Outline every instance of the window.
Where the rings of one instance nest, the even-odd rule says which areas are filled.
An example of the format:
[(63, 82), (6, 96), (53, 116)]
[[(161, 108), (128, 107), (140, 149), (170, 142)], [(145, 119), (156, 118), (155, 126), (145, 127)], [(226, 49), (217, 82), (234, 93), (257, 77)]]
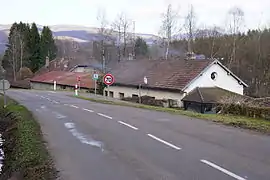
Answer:
[(111, 90), (109, 93), (109, 96), (113, 98), (114, 96), (114, 94)]
[(140, 97), (138, 95), (134, 94), (132, 94), (132, 98), (135, 98)]
[(119, 98), (122, 99), (124, 98), (124, 93), (119, 93)]
[(108, 96), (108, 91), (105, 90), (105, 96)]
[(212, 72), (211, 74), (211, 78), (212, 80), (216, 80), (217, 76), (217, 73), (216, 72)]

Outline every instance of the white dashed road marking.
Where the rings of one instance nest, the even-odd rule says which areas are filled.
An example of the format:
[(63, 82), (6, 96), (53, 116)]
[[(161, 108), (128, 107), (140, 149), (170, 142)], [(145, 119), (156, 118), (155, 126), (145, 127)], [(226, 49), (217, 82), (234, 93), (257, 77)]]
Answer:
[(138, 128), (124, 122), (120, 121), (118, 121), (119, 123), (131, 128), (135, 130), (138, 130)]
[(76, 108), (80, 108), (74, 105), (70, 105), (70, 106)]
[(246, 180), (246, 179), (239, 176), (221, 167), (217, 165), (206, 160), (200, 160), (201, 162), (206, 164), (224, 173), (238, 180)]
[(54, 103), (59, 104), (59, 102), (55, 101), (53, 101)]
[(93, 112), (95, 111), (83, 108), (84, 111)]
[(106, 115), (101, 113), (96, 113), (99, 115), (109, 119), (112, 119), (112, 117)]
[(154, 139), (167, 145), (177, 150), (181, 150), (182, 149), (174, 145), (159, 138), (151, 134), (147, 134), (148, 136)]

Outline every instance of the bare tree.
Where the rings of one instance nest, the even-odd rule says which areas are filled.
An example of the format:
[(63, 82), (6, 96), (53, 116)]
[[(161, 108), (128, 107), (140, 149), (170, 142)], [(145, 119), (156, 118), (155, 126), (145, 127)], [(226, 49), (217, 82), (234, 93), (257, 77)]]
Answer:
[(123, 32), (123, 41), (124, 45), (123, 50), (123, 56), (126, 57), (126, 55), (127, 49), (126, 51), (127, 45), (127, 41), (130, 36), (129, 30), (130, 26), (130, 20), (128, 20), (126, 15), (124, 13), (122, 19), (121, 17), (122, 23), (121, 21)]
[(194, 34), (196, 30), (196, 18), (193, 5), (190, 5), (189, 11), (187, 17), (186, 15), (185, 23), (185, 27), (188, 34), (188, 53), (193, 53), (193, 46)]
[(98, 31), (100, 35), (101, 39), (101, 47), (100, 49), (101, 53), (100, 53), (102, 57), (102, 69), (105, 74), (106, 65), (105, 52), (105, 44), (109, 42), (108, 41), (112, 39), (111, 36), (111, 29), (108, 28), (108, 21), (106, 16), (106, 12), (105, 9), (99, 9), (97, 16), (97, 20), (99, 23), (99, 27)]
[(163, 38), (166, 42), (166, 47), (165, 58), (167, 61), (168, 57), (169, 51), (171, 40), (172, 42), (172, 36), (176, 34), (179, 30), (177, 26), (177, 21), (178, 15), (177, 11), (173, 11), (172, 9), (172, 5), (170, 3), (167, 7), (166, 12), (162, 14), (162, 25), (160, 30), (159, 33)]
[(115, 20), (112, 25), (113, 29), (117, 32), (118, 36), (118, 61), (122, 60), (121, 59), (121, 44), (123, 41), (123, 53), (122, 53), (124, 57), (126, 57), (127, 47), (127, 43), (128, 39), (130, 36), (129, 30), (131, 22), (127, 17), (125, 13), (121, 12), (123, 13), (118, 14)]
[(212, 58), (214, 58), (220, 49), (221, 48), (216, 46), (216, 42), (217, 38), (218, 38), (222, 35), (221, 34), (219, 31), (220, 28), (216, 27), (218, 26), (214, 26), (213, 28), (208, 31), (208, 36), (211, 42), (210, 41), (211, 46), (211, 50), (209, 51), (211, 51), (210, 56)]
[[(233, 35), (232, 46), (232, 51), (228, 66), (230, 67), (233, 62), (236, 62), (236, 57), (237, 41), (238, 33), (239, 35), (242, 26), (244, 22), (244, 13), (242, 9), (238, 7), (234, 7), (230, 9), (228, 13), (229, 17), (229, 32)], [(238, 62), (237, 62), (238, 64), (240, 63)]]

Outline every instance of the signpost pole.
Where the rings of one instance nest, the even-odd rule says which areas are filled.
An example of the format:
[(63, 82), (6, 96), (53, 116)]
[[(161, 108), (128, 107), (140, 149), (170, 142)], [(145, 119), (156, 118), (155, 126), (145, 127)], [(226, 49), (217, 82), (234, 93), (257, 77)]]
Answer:
[(107, 97), (111, 96), (110, 95), (109, 86), (108, 84), (107, 87), (108, 91), (106, 92), (108, 92)]
[(111, 96), (110, 95), (109, 86), (113, 84), (114, 82), (114, 78), (112, 74), (106, 74), (103, 78), (104, 85), (105, 83), (107, 86), (107, 97)]
[(139, 102), (141, 105), (141, 84), (139, 84)]
[(95, 94), (96, 96), (97, 86), (97, 80), (95, 78)]

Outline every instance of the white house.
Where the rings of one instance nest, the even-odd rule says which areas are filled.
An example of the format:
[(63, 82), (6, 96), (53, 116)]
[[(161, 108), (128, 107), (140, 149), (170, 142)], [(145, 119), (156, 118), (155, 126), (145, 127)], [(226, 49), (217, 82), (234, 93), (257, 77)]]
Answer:
[[(115, 78), (115, 83), (108, 88), (105, 88), (105, 95), (120, 99), (124, 97), (139, 96), (150, 96), (156, 99), (167, 99), (172, 104), (182, 107), (183, 105), (181, 101), (183, 97), (184, 97), (196, 87), (218, 87), (238, 94), (243, 95), (245, 87), (249, 86), (245, 83), (217, 60), (213, 59), (203, 59), (205, 60), (197, 59), (176, 59), (174, 60), (140, 60), (120, 62), (113, 67), (110, 72)], [(147, 84), (143, 83), (145, 78), (147, 78)]]

